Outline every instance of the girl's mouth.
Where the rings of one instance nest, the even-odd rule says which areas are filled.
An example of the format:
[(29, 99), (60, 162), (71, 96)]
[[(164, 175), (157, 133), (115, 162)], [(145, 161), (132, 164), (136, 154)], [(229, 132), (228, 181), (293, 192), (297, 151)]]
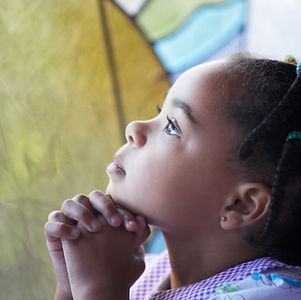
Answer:
[(112, 163), (108, 165), (107, 169), (107, 173), (109, 174), (126, 175), (126, 173), (118, 157), (116, 156), (114, 160), (114, 162), (112, 162)]

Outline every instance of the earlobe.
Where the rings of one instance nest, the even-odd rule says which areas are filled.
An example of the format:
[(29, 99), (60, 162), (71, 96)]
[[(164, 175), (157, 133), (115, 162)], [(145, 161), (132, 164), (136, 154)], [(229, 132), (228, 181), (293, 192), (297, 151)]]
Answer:
[(239, 185), (234, 193), (226, 199), (225, 205), (221, 213), (220, 226), (225, 230), (229, 230), (242, 228), (247, 226), (251, 226), (255, 224), (264, 219), (267, 215), (269, 209), (270, 199), (270, 189), (266, 185), (259, 183), (252, 183), (248, 182)]

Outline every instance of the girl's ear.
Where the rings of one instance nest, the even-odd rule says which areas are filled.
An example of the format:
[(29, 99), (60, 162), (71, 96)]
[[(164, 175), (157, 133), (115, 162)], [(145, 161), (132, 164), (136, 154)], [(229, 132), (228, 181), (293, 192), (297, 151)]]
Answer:
[(221, 227), (225, 230), (239, 229), (244, 227), (253, 225), (262, 220), (266, 217), (269, 209), (270, 201), (270, 189), (266, 185), (259, 183), (243, 183), (238, 186), (236, 191), (226, 199), (226, 202), (221, 213)]

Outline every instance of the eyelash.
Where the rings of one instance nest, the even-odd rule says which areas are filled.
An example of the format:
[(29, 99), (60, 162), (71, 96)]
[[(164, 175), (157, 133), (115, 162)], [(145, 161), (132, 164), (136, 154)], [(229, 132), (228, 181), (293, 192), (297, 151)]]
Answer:
[[(166, 116), (168, 123), (164, 130), (167, 134), (171, 135), (175, 135), (176, 136), (181, 137), (181, 136), (180, 132), (172, 119), (171, 119), (167, 116)], [(159, 106), (158, 104), (157, 106), (157, 110), (159, 114), (160, 114), (162, 110)], [(176, 131), (176, 133), (171, 133), (172, 131)], [(171, 130), (169, 129), (171, 126)], [(168, 131), (169, 130), (171, 131)]]

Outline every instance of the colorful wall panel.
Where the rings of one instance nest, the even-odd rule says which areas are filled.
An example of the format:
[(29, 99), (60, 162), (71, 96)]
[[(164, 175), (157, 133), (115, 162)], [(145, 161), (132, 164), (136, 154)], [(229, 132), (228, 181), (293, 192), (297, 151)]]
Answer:
[(245, 40), (245, 31), (247, 19), (247, 0), (235, 0), (221, 1), (215, 0), (174, 1), (170, 0), (162, 1), (157, 0), (143, 1), (135, 1), (135, 10), (131, 1), (114, 1), (124, 12), (130, 16), (137, 27), (141, 32), (149, 43), (163, 65), (171, 81), (188, 68), (199, 63), (218, 58), (223, 57), (228, 53), (242, 48)]

